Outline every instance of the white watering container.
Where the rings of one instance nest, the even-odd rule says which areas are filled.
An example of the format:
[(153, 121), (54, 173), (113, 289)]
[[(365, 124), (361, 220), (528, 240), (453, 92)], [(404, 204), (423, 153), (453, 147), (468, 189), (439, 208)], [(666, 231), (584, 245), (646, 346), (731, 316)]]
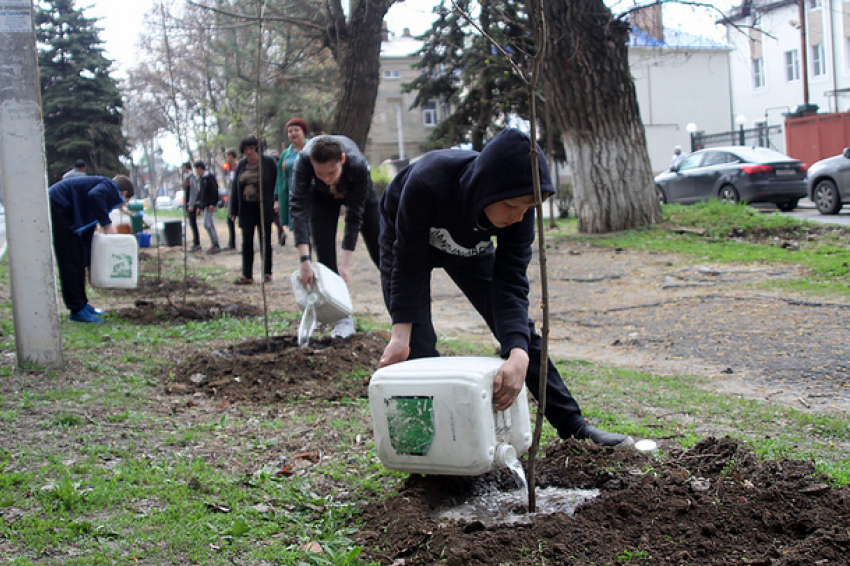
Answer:
[[(352, 314), (353, 310), (348, 288), (343, 278), (321, 263), (315, 262), (313, 266), (315, 283), (312, 289), (307, 289), (301, 284), (298, 269), (293, 273), (290, 278), (293, 291), (296, 301), (303, 311), (310, 303), (315, 310), (315, 322), (326, 323), (335, 322)], [(315, 296), (310, 298), (310, 294)]]
[(446, 475), (478, 475), (494, 469), (509, 466), (531, 446), (532, 439), (526, 387), (507, 411), (495, 411), (493, 407), (493, 381), (504, 359), (483, 357), (439, 357), (412, 360), (385, 367), (374, 373), (369, 386), (370, 408), (378, 456), (386, 468), (404, 472)]
[(138, 264), (139, 252), (137, 236), (127, 234), (108, 235), (97, 232), (93, 235), (91, 253), (91, 283), (94, 288), (136, 288), (138, 281)]

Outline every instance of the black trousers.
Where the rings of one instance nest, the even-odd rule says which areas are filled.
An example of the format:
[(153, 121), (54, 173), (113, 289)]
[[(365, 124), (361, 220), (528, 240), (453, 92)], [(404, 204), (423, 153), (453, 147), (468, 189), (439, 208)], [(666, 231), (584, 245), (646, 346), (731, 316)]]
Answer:
[(194, 206), (192, 211), (186, 211), (188, 222), (192, 232), (192, 238), (193, 246), (199, 246), (200, 244), (199, 231), (197, 223), (197, 210)]
[[(260, 233), (265, 251), (264, 275), (272, 275), (272, 261), (271, 230), (274, 214), (267, 214), (265, 218), (265, 229), (261, 230), (260, 206), (259, 202), (243, 202), (239, 211), (239, 222), (242, 233), (242, 274), (245, 278), (252, 279), (254, 256), (254, 231)], [(261, 255), (264, 250), (261, 248)]]
[[(343, 199), (336, 199), (329, 195), (318, 193), (312, 190), (310, 217), (310, 231), (317, 260), (338, 274), (336, 246), (336, 237), (341, 207), (343, 203)], [(380, 221), (377, 195), (374, 190), (370, 190), (365, 203), (362, 223), (360, 233), (366, 246), (371, 259), (375, 265), (379, 267), (379, 249), (378, 240), (380, 228)]]
[(230, 215), (227, 214), (228, 240), (227, 247), (232, 248), (236, 248), (236, 240), (235, 221), (231, 219)]
[(53, 244), (60, 280), (62, 296), (64, 304), (73, 314), (85, 307), (88, 302), (85, 288), (86, 282), (86, 268), (89, 256), (86, 243), (90, 244), (94, 229), (89, 229), (82, 235), (73, 232), (71, 228), (73, 220), (71, 210), (50, 201)]
[[(433, 249), (428, 258), (422, 258), (429, 263), (432, 269), (442, 267), (484, 320), (495, 337), (495, 330), (492, 297), (494, 253), (487, 253), (468, 258), (447, 255)], [(545, 417), (556, 430), (561, 438), (569, 438), (585, 424), (580, 407), (564, 383), (552, 361), (547, 359), (547, 393)], [(430, 291), (420, 298), (420, 311), (427, 314), (424, 322), (413, 325), (410, 344), (410, 359), (439, 356), (436, 346), (437, 336), (432, 323)], [(530, 340), (528, 353), (529, 363), (525, 383), (535, 399), (539, 399), (539, 381), (542, 339), (534, 328), (533, 322), (529, 319)], [(391, 271), (390, 262), (384, 262), (381, 271), (381, 277), (385, 303), (389, 306), (389, 286)]]

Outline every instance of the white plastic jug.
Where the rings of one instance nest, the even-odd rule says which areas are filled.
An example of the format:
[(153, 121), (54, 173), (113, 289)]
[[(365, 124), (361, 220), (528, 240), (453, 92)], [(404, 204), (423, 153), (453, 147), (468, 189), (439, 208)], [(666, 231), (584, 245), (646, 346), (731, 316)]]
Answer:
[(353, 310), (348, 288), (344, 280), (329, 268), (321, 263), (315, 262), (313, 266), (315, 283), (313, 289), (306, 289), (301, 283), (298, 270), (292, 273), (290, 278), (293, 291), (297, 303), (302, 310), (307, 308), (309, 295), (315, 295), (315, 300), (312, 304), (315, 310), (315, 321), (321, 323), (332, 323), (351, 315)]
[(374, 373), (369, 386), (369, 401), (378, 457), (387, 468), (399, 471), (443, 475), (478, 475), (494, 469), (508, 466), (531, 447), (532, 436), (526, 391), (525, 386), (511, 407), (505, 411), (493, 411), (492, 383), (503, 362), (500, 358), (476, 357), (439, 357), (412, 360), (385, 367)]
[(138, 242), (135, 235), (108, 235), (100, 233), (95, 233), (92, 240), (91, 257), (91, 283), (94, 288), (136, 288), (138, 283)]

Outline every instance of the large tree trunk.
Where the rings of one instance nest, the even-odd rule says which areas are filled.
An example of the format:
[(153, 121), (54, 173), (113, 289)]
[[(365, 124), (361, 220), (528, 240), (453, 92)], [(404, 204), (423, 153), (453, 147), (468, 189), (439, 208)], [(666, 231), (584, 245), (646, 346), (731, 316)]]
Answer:
[(353, 4), (347, 24), (341, 10), (334, 9), (335, 2), (329, 2), (331, 15), (329, 28), (330, 46), (338, 62), (340, 78), (337, 102), (331, 133), (345, 135), (352, 139), (361, 149), (365, 147), (370, 128), (380, 80), (380, 52), (382, 35), (381, 30), (384, 17), (394, 0), (358, 0)]
[[(640, 119), (633, 79), (630, 73), (627, 50), (628, 24), (614, 18), (602, 0), (571, 0), (567, 2), (542, 2), (548, 28), (548, 51), (544, 60), (544, 80), (550, 81), (554, 116), (564, 134), (566, 154), (573, 173), (574, 202), (581, 232), (600, 233), (629, 229), (657, 222), (661, 219), (660, 205), (656, 197), (646, 145), (644, 128)], [(540, 0), (529, 0), (529, 5), (534, 8)]]

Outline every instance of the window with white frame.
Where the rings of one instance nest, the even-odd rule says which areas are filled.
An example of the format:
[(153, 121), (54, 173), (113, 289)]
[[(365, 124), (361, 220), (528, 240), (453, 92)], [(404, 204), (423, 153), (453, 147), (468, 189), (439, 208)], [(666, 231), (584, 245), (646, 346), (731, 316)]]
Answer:
[(785, 51), (786, 81), (790, 82), (795, 81), (800, 79), (800, 74), (799, 55), (797, 50)]
[(764, 59), (760, 57), (752, 60), (753, 86), (756, 89), (765, 87), (764, 64)]
[(386, 69), (383, 74), (385, 79), (388, 79), (392, 80), (396, 79), (400, 79), (400, 71), (396, 69)]
[(432, 101), (428, 101), (422, 105), (423, 117), (423, 124), (427, 127), (433, 127), (437, 125), (438, 119), (437, 107), (436, 103)]
[(824, 47), (822, 43), (820, 44), (811, 46), (811, 50), (812, 72), (813, 76), (820, 76), (826, 74), (825, 65)]

